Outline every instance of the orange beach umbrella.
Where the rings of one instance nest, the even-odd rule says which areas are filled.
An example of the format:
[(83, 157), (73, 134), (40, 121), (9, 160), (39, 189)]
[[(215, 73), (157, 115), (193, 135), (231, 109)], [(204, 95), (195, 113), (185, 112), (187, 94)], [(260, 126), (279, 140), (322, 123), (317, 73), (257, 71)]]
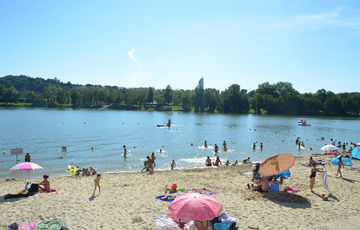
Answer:
[(259, 169), (259, 173), (264, 176), (270, 176), (275, 175), (281, 173), (290, 168), (294, 165), (295, 161), (295, 157), (291, 154), (287, 153), (283, 153), (272, 156), (267, 159), (261, 164)]

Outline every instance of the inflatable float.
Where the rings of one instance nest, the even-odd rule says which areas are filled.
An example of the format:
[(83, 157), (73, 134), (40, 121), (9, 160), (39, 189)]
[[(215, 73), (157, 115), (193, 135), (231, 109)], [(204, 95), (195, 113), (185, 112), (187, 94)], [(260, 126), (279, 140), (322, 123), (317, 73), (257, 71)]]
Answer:
[[(353, 165), (351, 157), (347, 157), (343, 156), (342, 158), (342, 161), (345, 166), (351, 166)], [(338, 157), (332, 159), (331, 162), (333, 164), (337, 165), (339, 164), (339, 160), (340, 156), (341, 156), (343, 155), (341, 155), (337, 156)]]

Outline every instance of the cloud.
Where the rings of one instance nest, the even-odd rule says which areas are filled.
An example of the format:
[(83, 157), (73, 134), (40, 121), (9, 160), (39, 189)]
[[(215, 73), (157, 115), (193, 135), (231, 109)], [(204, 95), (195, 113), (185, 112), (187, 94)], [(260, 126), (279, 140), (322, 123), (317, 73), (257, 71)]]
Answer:
[(136, 60), (135, 55), (136, 50), (134, 49), (132, 49), (128, 51), (127, 54), (130, 59), (139, 67), (141, 67), (141, 64)]
[(329, 12), (312, 14), (295, 16), (284, 19), (282, 21), (276, 22), (267, 26), (267, 29), (272, 31), (281, 30), (315, 30), (323, 28), (336, 28), (345, 27), (359, 31), (360, 31), (360, 16), (350, 17), (345, 17), (338, 8), (337, 10)]

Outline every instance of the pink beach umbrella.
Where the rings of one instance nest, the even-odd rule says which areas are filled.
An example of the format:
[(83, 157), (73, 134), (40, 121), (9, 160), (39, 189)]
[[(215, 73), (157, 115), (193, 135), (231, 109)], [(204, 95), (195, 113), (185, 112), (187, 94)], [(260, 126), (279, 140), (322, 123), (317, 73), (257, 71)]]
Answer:
[(178, 219), (182, 219), (192, 221), (201, 221), (210, 220), (214, 218), (219, 215), (221, 211), (223, 206), (214, 198), (212, 196), (195, 193), (187, 193), (187, 194), (179, 196), (168, 206), (170, 213)]
[(25, 162), (21, 162), (23, 163), (20, 163), (14, 166), (9, 169), (11, 171), (26, 171), (35, 170), (39, 170), (44, 169), (41, 166), (35, 163)]

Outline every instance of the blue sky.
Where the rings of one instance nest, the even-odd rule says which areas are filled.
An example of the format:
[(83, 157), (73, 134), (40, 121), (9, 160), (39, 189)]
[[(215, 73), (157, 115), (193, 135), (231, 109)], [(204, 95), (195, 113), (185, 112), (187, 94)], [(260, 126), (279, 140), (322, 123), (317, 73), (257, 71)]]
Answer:
[(266, 81), (273, 83), (280, 81), (289, 81), (299, 92), (313, 92), (322, 88), (336, 92), (357, 92), (360, 84), (360, 1), (343, 0), (293, 1), (282, 0), (254, 1), (227, 0), (221, 1), (82, 1), (32, 1), (4, 0), (0, 3), (0, 76), (22, 74), (34, 77), (52, 78), (56, 77), (65, 82), (123, 86), (128, 87), (146, 87), (165, 88), (168, 83), (174, 88), (193, 89), (203, 75), (206, 88), (216, 88), (222, 90), (235, 83), (248, 90), (256, 89), (259, 84)]

